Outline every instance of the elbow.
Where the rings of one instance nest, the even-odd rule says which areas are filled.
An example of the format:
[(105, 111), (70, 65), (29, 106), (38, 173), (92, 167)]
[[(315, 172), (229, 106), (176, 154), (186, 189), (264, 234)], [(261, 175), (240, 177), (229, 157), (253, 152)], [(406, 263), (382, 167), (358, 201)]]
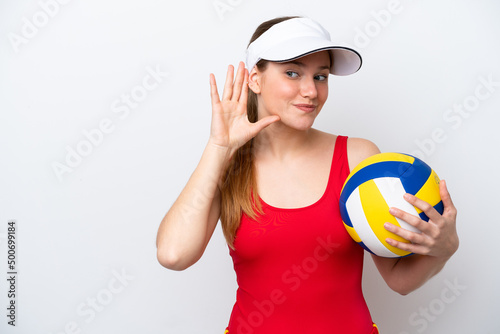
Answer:
[(392, 283), (394, 284), (388, 284), (389, 288), (395, 292), (403, 296), (405, 296), (416, 290), (418, 287), (413, 286), (404, 283), (398, 284)]
[(408, 289), (396, 289), (398, 290), (393, 289), (393, 291), (394, 291), (401, 295), (401, 296), (405, 296), (412, 292), (414, 290)]
[(178, 271), (182, 271), (190, 267), (193, 263), (187, 263), (183, 257), (176, 253), (172, 251), (166, 251), (159, 247), (157, 249), (157, 259), (160, 264), (164, 267), (171, 270)]

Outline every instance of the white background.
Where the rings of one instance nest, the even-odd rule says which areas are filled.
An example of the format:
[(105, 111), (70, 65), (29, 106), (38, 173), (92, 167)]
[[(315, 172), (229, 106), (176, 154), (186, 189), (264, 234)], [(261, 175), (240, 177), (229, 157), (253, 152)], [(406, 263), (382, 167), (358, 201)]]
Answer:
[[(222, 83), (228, 64), (243, 60), (246, 45), (258, 23), (282, 15), (307, 15), (321, 22), (331, 33), (333, 40), (355, 47), (363, 55), (363, 67), (355, 76), (330, 78), (330, 97), (314, 127), (332, 133), (369, 138), (383, 151), (414, 153), (425, 159), (447, 183), (457, 208), (461, 247), (442, 272), (418, 290), (403, 298), (387, 288), (368, 256), (365, 263), (364, 290), (373, 318), (383, 334), (444, 333), (499, 333), (500, 289), (496, 238), (500, 230), (497, 215), (498, 164), (500, 88), (499, 1), (429, 0), (296, 1), (230, 0), (159, 1), (155, 0), (71, 1), (54, 7), (54, 0), (0, 2), (0, 277), (7, 277), (7, 221), (17, 220), (18, 271), (16, 327), (7, 325), (7, 280), (0, 279), (0, 333), (223, 333), (235, 300), (236, 282), (228, 250), (219, 226), (201, 260), (186, 271), (174, 272), (161, 267), (156, 260), (155, 238), (158, 225), (194, 170), (208, 137), (210, 121), (209, 73), (213, 72)], [(79, 148), (87, 154), (58, 176), (53, 165), (64, 164), (69, 151)], [(90, 147), (83, 132), (96, 130), (102, 122), (108, 122), (108, 131)], [(141, 88), (143, 80), (153, 70), (166, 73), (150, 92)], [(132, 108), (124, 107), (121, 96), (146, 92)], [(461, 115), (453, 110), (465, 104)], [(491, 80), (490, 91), (483, 82)]]

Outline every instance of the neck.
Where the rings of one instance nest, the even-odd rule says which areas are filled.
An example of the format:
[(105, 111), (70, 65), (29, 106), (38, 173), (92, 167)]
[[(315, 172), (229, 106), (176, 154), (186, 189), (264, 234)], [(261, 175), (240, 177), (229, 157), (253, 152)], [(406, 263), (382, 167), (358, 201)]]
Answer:
[(285, 160), (294, 157), (310, 148), (312, 136), (317, 131), (311, 128), (303, 131), (290, 128), (279, 121), (270, 125), (261, 131), (254, 139), (254, 155), (262, 157), (266, 156), (281, 160)]

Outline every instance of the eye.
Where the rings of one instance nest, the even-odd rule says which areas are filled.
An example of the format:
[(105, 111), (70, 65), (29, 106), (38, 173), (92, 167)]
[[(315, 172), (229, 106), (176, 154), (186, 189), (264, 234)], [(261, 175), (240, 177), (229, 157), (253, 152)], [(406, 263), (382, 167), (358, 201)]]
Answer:
[(287, 76), (293, 78), (294, 78), (298, 77), (298, 73), (293, 71), (286, 71)]
[(325, 81), (329, 78), (328, 77), (327, 75), (319, 75), (315, 76), (315, 79), (319, 81)]

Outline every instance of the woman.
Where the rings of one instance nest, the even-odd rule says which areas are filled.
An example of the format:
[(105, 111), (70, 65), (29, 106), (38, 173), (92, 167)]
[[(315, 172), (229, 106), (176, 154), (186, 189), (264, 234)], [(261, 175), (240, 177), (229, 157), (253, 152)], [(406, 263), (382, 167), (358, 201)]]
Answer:
[[(345, 178), (358, 163), (379, 151), (373, 143), (363, 139), (332, 135), (312, 128), (313, 122), (327, 100), (329, 74), (346, 75), (356, 72), (361, 67), (361, 58), (355, 51), (332, 44), (329, 34), (316, 22), (308, 18), (284, 17), (264, 22), (254, 33), (247, 50), (248, 71), (240, 62), (235, 79), (233, 66), (229, 66), (223, 93), (220, 100), (214, 75), (210, 75), (212, 110), (211, 135), (198, 165), (182, 192), (161, 223), (157, 236), (158, 258), (161, 265), (174, 270), (183, 270), (195, 263), (202, 255), (220, 218), (238, 279), (237, 298), (225, 333), (367, 333), (378, 333), (365, 303), (361, 289), (363, 250), (349, 237), (342, 224), (338, 207), (338, 197)], [(372, 256), (376, 266), (389, 287), (403, 295), (413, 291), (442, 269), (446, 262), (459, 247), (455, 226), (456, 211), (443, 180), (439, 189), (445, 207), (442, 216), (427, 203), (412, 196), (404, 196), (408, 202), (423, 210), (430, 219), (428, 223), (393, 207), (390, 213), (423, 231), (420, 235), (387, 223), (386, 229), (413, 242), (409, 244), (389, 239), (388, 244), (416, 254), (399, 260)]]

